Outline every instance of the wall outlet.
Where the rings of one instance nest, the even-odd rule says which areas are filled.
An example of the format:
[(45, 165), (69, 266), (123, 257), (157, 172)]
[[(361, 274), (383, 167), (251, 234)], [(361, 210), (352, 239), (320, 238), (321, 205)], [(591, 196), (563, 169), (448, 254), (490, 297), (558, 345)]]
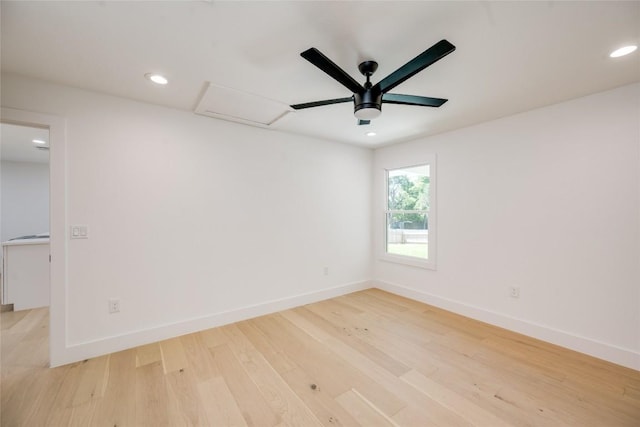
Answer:
[(513, 298), (519, 298), (520, 294), (520, 288), (515, 286), (510, 286), (509, 289), (509, 296)]
[(120, 300), (118, 299), (109, 299), (108, 304), (109, 309), (109, 313), (111, 314), (115, 313), (120, 312)]
[(325, 266), (324, 268), (323, 266), (323, 274), (326, 276), (330, 275), (329, 274), (329, 268)]

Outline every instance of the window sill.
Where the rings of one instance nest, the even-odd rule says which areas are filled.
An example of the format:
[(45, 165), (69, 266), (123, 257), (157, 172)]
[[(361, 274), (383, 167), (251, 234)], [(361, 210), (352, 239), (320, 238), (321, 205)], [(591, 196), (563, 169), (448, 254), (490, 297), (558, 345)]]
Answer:
[(393, 263), (406, 265), (419, 268), (431, 270), (436, 270), (436, 266), (435, 261), (429, 261), (421, 260), (417, 258), (398, 255), (391, 255), (384, 253), (379, 258), (381, 261)]

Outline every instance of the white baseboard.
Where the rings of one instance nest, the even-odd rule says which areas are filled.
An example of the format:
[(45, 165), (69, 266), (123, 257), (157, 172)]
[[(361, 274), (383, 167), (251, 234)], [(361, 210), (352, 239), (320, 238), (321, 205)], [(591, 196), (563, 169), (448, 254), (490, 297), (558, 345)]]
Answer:
[(468, 317), (532, 337), (620, 365), (640, 371), (640, 353), (613, 345), (532, 322), (527, 321), (437, 296), (399, 285), (382, 281), (373, 281), (372, 285), (379, 289), (431, 305)]
[(361, 281), (290, 297), (265, 302), (175, 323), (160, 325), (152, 328), (67, 346), (59, 359), (51, 362), (52, 367), (58, 366), (178, 336), (240, 321), (324, 300), (373, 287), (447, 310), (468, 317), (583, 353), (636, 370), (640, 371), (640, 353), (570, 333), (466, 304), (384, 281)]
[(351, 283), (317, 291), (247, 306), (232, 310), (212, 314), (175, 323), (161, 325), (151, 328), (66, 346), (64, 353), (58, 360), (52, 361), (51, 366), (54, 367), (106, 354), (187, 334), (244, 320), (332, 298), (372, 287), (371, 282), (367, 281)]

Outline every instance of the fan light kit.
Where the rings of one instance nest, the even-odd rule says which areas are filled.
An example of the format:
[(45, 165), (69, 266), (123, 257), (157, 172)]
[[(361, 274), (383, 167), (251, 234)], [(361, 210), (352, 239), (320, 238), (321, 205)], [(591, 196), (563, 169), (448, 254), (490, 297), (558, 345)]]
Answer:
[(370, 120), (379, 117), (382, 111), (375, 106), (365, 106), (360, 109), (354, 112), (354, 116), (360, 120)]
[(637, 46), (635, 45), (628, 45), (630, 46), (625, 46), (618, 49), (614, 51), (610, 54), (610, 57), (615, 58), (627, 55), (637, 50)]
[(316, 48), (311, 48), (301, 53), (302, 57), (307, 60), (344, 86), (352, 92), (351, 97), (324, 100), (291, 105), (293, 109), (297, 110), (326, 105), (349, 102), (354, 102), (354, 114), (358, 121), (358, 125), (367, 125), (381, 114), (381, 107), (384, 103), (419, 106), (438, 107), (445, 103), (447, 99), (425, 97), (412, 95), (392, 94), (387, 92), (455, 50), (455, 46), (446, 40), (441, 40), (407, 63), (374, 85), (370, 82), (370, 78), (378, 68), (378, 63), (374, 61), (366, 61), (359, 64), (358, 69), (367, 78), (363, 86), (359, 83)]
[(148, 73), (144, 75), (147, 79), (159, 85), (165, 85), (168, 83), (168, 79), (165, 77), (159, 74), (152, 73)]

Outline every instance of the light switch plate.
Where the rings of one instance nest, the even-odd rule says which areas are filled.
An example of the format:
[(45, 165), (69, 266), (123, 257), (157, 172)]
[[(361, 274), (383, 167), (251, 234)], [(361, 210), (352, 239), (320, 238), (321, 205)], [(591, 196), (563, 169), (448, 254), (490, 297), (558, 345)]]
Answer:
[(70, 228), (70, 238), (73, 239), (88, 239), (88, 226), (84, 225), (72, 225)]

